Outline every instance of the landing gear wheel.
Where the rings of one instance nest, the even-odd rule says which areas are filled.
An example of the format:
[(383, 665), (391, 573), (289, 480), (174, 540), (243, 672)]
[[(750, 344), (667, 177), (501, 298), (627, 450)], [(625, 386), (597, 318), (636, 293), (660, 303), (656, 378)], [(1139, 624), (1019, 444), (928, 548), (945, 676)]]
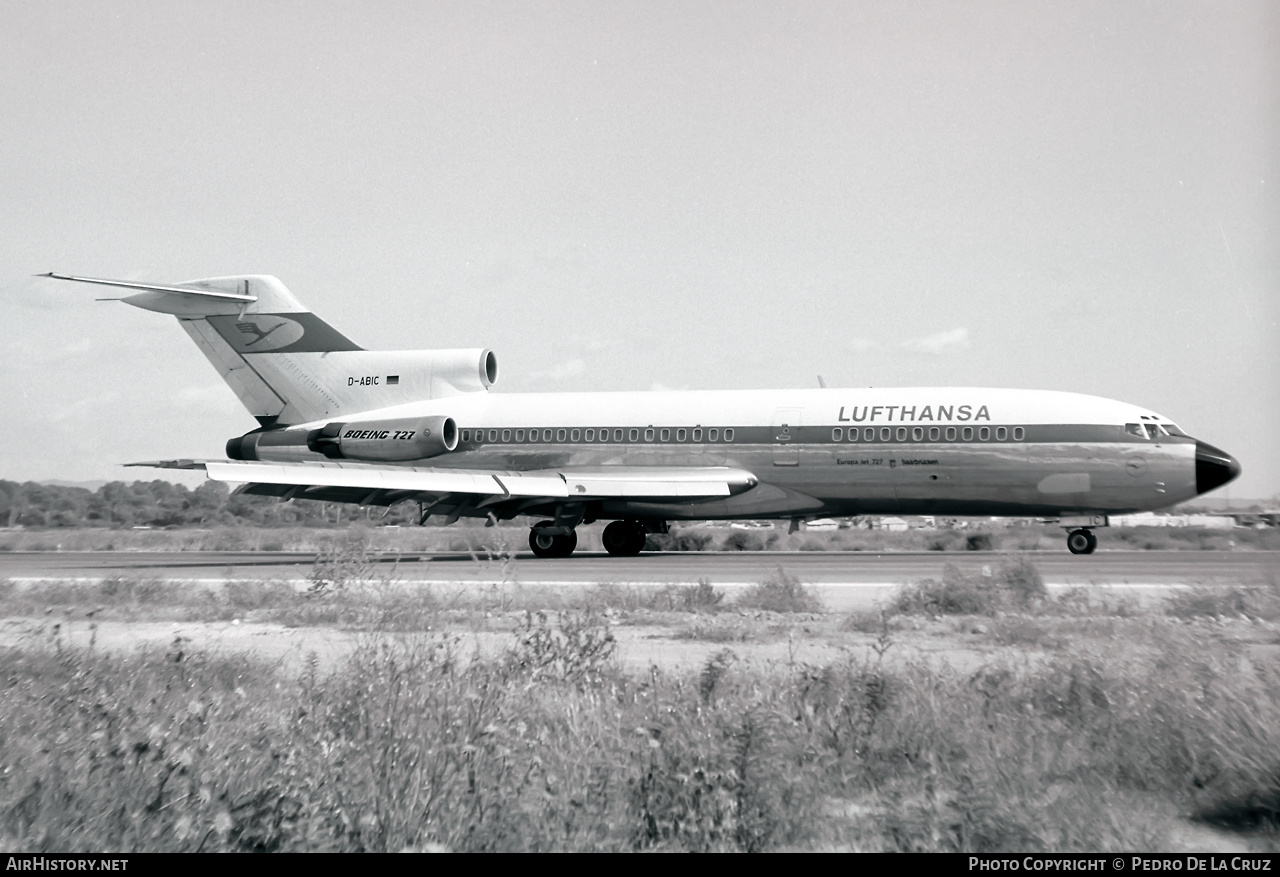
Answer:
[(571, 531), (566, 535), (555, 535), (544, 533), (539, 531), (555, 526), (553, 521), (541, 521), (530, 530), (529, 543), (530, 548), (534, 555), (540, 558), (559, 558), (568, 557), (575, 550), (577, 543), (576, 531)]
[(609, 554), (615, 556), (637, 556), (645, 545), (646, 533), (644, 526), (635, 521), (615, 521), (606, 526), (602, 534), (602, 543)]
[(1070, 532), (1067, 537), (1067, 544), (1069, 551), (1073, 554), (1092, 554), (1097, 547), (1097, 538), (1089, 529), (1078, 529)]

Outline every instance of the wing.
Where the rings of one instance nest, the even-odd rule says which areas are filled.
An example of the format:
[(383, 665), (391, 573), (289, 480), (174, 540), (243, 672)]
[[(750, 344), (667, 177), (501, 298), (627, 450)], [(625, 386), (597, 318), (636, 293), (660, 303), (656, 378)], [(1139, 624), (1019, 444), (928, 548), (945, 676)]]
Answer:
[(338, 462), (326, 463), (279, 463), (177, 460), (128, 465), (184, 469), (204, 469), (211, 479), (241, 484), (236, 493), (385, 506), (408, 500), (422, 503), (433, 514), (447, 514), (450, 523), (462, 516), (510, 518), (518, 514), (537, 514), (562, 504), (613, 499), (653, 502), (694, 502), (721, 499), (755, 487), (758, 479), (748, 471), (726, 467), (648, 467), (566, 468), (553, 470), (513, 471), (418, 468)]

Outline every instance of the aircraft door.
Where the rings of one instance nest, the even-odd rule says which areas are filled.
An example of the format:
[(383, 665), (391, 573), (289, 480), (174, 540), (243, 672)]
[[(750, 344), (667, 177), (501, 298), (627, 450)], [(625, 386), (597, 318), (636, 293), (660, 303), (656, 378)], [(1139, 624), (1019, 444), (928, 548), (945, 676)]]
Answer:
[(802, 410), (798, 408), (779, 408), (775, 413), (772, 426), (773, 462), (775, 466), (799, 466), (799, 429), (802, 419)]

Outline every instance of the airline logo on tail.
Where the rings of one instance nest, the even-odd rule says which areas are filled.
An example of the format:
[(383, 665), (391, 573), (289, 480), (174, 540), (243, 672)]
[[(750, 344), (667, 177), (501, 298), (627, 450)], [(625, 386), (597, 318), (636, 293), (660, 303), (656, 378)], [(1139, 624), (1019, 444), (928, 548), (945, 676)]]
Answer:
[(240, 354), (351, 351), (361, 349), (309, 311), (286, 314), (256, 314), (211, 316), (206, 320), (236, 352)]
[(245, 348), (255, 348), (260, 351), (275, 350), (289, 345), (301, 339), (305, 333), (303, 327), (288, 318), (270, 316), (272, 317), (246, 317), (236, 323), (236, 329), (243, 335), (253, 340), (246, 340)]

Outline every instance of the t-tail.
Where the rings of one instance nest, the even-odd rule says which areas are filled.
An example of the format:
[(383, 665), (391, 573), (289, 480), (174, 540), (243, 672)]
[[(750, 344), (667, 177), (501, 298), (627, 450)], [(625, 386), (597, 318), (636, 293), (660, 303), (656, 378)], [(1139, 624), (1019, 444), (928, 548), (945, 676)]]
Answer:
[(487, 349), (372, 351), (361, 348), (301, 304), (276, 277), (268, 275), (229, 276), (162, 285), (48, 273), (43, 276), (135, 291), (116, 299), (139, 308), (173, 315), (263, 429), (305, 423), (406, 403), (487, 390), (497, 379), (497, 358)]

